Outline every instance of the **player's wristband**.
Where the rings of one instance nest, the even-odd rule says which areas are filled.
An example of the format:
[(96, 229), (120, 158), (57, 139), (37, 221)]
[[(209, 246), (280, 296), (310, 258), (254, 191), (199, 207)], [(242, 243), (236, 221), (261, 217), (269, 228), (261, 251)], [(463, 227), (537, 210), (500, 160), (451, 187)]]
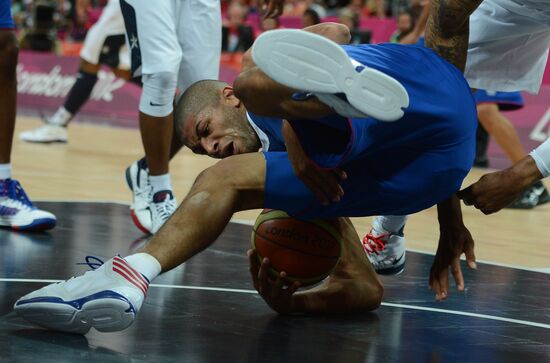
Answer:
[(550, 138), (547, 140), (529, 154), (534, 160), (539, 170), (544, 178), (550, 176)]

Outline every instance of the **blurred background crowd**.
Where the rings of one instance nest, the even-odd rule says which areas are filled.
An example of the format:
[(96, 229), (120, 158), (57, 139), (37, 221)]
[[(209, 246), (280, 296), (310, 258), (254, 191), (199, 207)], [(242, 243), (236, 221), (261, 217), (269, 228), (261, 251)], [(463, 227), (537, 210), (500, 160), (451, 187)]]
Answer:
[[(373, 41), (369, 25), (375, 19), (395, 22), (396, 30), (390, 39), (376, 39), (376, 41), (397, 41), (411, 30), (422, 9), (422, 0), (286, 0), (283, 14), (280, 18), (262, 20), (258, 0), (221, 0), (223, 21), (222, 48), (224, 52), (243, 52), (251, 46), (255, 38), (263, 31), (279, 28), (299, 28), (325, 21), (339, 22), (347, 25), (352, 32), (352, 43), (368, 43)], [(72, 44), (78, 44), (83, 41), (89, 28), (96, 22), (108, 0), (12, 0), (12, 11), (19, 34), (22, 49), (53, 52), (60, 54), (71, 55)]]

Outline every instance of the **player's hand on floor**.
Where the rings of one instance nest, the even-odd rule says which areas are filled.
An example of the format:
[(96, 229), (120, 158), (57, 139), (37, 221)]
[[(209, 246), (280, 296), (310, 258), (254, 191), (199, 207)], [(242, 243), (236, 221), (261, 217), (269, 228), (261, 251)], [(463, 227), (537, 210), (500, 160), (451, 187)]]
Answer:
[(331, 202), (339, 202), (344, 194), (344, 191), (340, 183), (348, 177), (345, 172), (339, 169), (324, 170), (320, 168), (313, 163), (306, 154), (302, 147), (298, 138), (288, 122), (284, 119), (283, 124), (283, 135), (284, 137), (289, 159), (292, 165), (294, 172), (300, 179), (315, 195), (322, 204), (327, 205)]
[(510, 169), (502, 170), (482, 176), (480, 180), (463, 190), (458, 192), (457, 196), (464, 201), (465, 205), (471, 205), (480, 210), (485, 214), (491, 214), (497, 212), (517, 199), (524, 189), (523, 183), (518, 180), (510, 173)]
[(462, 223), (459, 226), (447, 227), (442, 226), (438, 248), (430, 271), (429, 286), (436, 293), (435, 297), (437, 301), (445, 300), (449, 295), (449, 269), (450, 269), (455, 281), (456, 286), (459, 291), (464, 291), (465, 287), (464, 280), (460, 263), (460, 257), (464, 252), (469, 268), (474, 269), (476, 268), (474, 249), (474, 241), (468, 229)]
[(250, 266), (250, 271), (255, 288), (270, 307), (275, 311), (281, 314), (289, 314), (293, 312), (293, 295), (300, 286), (300, 282), (291, 282), (286, 276), (286, 272), (281, 272), (277, 278), (272, 277), (269, 272), (270, 266), (269, 260), (265, 257), (260, 264), (256, 250), (248, 250), (247, 254), (249, 258)]

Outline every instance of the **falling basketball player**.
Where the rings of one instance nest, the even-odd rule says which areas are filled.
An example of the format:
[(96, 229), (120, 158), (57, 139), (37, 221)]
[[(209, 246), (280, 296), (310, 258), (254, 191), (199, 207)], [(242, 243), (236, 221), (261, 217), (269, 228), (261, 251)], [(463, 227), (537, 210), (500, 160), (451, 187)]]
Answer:
[[(454, 195), (473, 163), (476, 110), (469, 88), (460, 70), (464, 68), (468, 36), (468, 16), (480, 2), (434, 2), (426, 38), (428, 48), (393, 44), (341, 46), (330, 40), (349, 39), (349, 30), (341, 25), (329, 24), (313, 29), (326, 37), (306, 31), (288, 30), (266, 32), (255, 43), (253, 57), (235, 83), (235, 88), (219, 82), (199, 81), (186, 91), (179, 104), (177, 131), (194, 151), (225, 159), (202, 172), (178, 210), (142, 250), (125, 258), (115, 257), (96, 270), (62, 283), (50, 285), (22, 297), (14, 305), (16, 312), (33, 323), (57, 330), (85, 333), (93, 326), (100, 331), (122, 330), (132, 323), (143, 302), (151, 280), (186, 261), (213, 243), (236, 211), (266, 207), (285, 210), (299, 218), (321, 218), (414, 213), (437, 203), (442, 234), (430, 275), (430, 282), (438, 300), (448, 296), (448, 271), (451, 266), (459, 291), (465, 287), (458, 258), (465, 252), (470, 267), (474, 267), (473, 240), (463, 223), (458, 200)], [(379, 306), (382, 296), (382, 287), (358, 243), (358, 237), (347, 220), (341, 218), (342, 234), (346, 237), (341, 258), (333, 274), (321, 285), (311, 290), (294, 292), (298, 286), (288, 284), (283, 272), (274, 282), (265, 276), (270, 261), (250, 265), (255, 285), (269, 306), (282, 313), (337, 313), (372, 310)], [(276, 132), (277, 125), (254, 131), (256, 125), (282, 119), (286, 152), (281, 141), (272, 152), (266, 134)], [(260, 146), (268, 150), (261, 153), (256, 152)], [(255, 255), (249, 252), (252, 263)]]

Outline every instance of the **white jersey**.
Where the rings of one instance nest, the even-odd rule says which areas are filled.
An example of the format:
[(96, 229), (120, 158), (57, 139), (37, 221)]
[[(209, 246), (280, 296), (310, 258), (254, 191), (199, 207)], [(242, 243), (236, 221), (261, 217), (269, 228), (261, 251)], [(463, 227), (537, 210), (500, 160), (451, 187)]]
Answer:
[(118, 64), (107, 64), (126, 70), (130, 69), (130, 57), (127, 45), (124, 40), (125, 34), (125, 28), (119, 0), (109, 0), (107, 4), (104, 8), (99, 19), (89, 30), (80, 53), (80, 57), (89, 63), (96, 64), (102, 63), (102, 57), (110, 53), (118, 52)]
[(550, 44), (550, 0), (484, 0), (470, 18), (470, 34), (468, 54), (465, 75), (471, 87), (476, 88), (510, 92), (523, 90), (535, 93), (539, 90), (547, 61)]

